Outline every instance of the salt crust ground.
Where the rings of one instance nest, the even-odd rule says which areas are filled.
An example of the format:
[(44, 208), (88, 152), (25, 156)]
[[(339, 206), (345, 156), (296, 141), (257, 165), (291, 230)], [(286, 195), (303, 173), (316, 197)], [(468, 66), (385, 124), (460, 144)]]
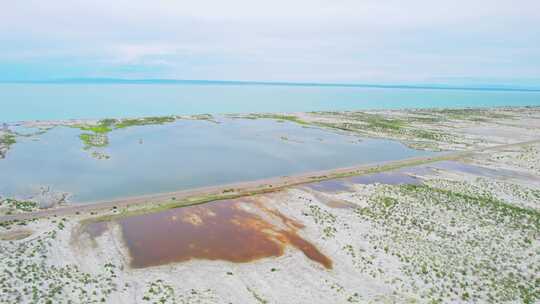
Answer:
[[(334, 261), (334, 267), (330, 271), (305, 257), (302, 252), (289, 247), (283, 256), (239, 264), (227, 262), (198, 260), (143, 269), (131, 269), (127, 252), (118, 226), (114, 224), (101, 236), (94, 239), (84, 232), (82, 225), (89, 215), (36, 220), (3, 226), (0, 230), (1, 236), (23, 230), (34, 232), (24, 239), (0, 241), (0, 303), (328, 303), (425, 303), (432, 302), (459, 303), (463, 302), (534, 303), (540, 300), (540, 145), (531, 145), (502, 152), (479, 154), (464, 161), (470, 164), (513, 171), (513, 175), (481, 176), (448, 170), (438, 170), (417, 176), (424, 181), (424, 186), (354, 185), (351, 191), (336, 193), (321, 193), (301, 187), (254, 198), (307, 226), (300, 233)], [(482, 122), (470, 122), (471, 126), (459, 129), (470, 142), (506, 143), (532, 139), (539, 134), (538, 112), (533, 111), (520, 121), (496, 122), (498, 126), (486, 130)], [(327, 203), (333, 199), (353, 204), (355, 208), (330, 208)], [(385, 117), (412, 115), (408, 112), (383, 111)], [(522, 132), (526, 125), (532, 131), (515, 134), (512, 128), (516, 123)]]

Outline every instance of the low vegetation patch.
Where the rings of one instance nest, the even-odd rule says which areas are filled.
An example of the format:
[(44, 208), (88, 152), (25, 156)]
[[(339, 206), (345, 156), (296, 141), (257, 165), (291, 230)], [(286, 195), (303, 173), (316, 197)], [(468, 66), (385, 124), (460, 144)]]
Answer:
[(15, 214), (16, 213), (36, 211), (38, 208), (37, 202), (29, 201), (17, 200), (15, 199), (7, 198), (5, 199), (0, 199), (0, 214), (7, 215)]
[(217, 298), (214, 292), (210, 289), (201, 290), (191, 289), (183, 293), (178, 293), (173, 286), (160, 279), (154, 281), (148, 282), (142, 298), (143, 303), (177, 304), (200, 303), (217, 303)]
[[(110, 295), (119, 290), (117, 280), (118, 267), (110, 263), (103, 265), (101, 269), (96, 269), (95, 273), (91, 274), (80, 270), (77, 265), (61, 262), (53, 263), (49, 258), (54, 243), (62, 228), (56, 227), (51, 230), (45, 231), (40, 231), (38, 236), (28, 239), (0, 243), (0, 285), (0, 303), (92, 303), (109, 302)], [(63, 224), (64, 220), (58, 222)]]
[[(118, 129), (122, 129), (135, 126), (156, 125), (174, 122), (177, 119), (173, 116), (164, 116), (162, 117), (151, 117), (128, 119), (103, 119), (94, 124), (74, 125), (74, 127), (84, 131), (88, 131), (92, 133), (84, 133), (79, 135), (79, 137), (84, 144), (86, 150), (93, 148), (100, 148), (105, 147), (109, 144), (108, 133)], [(98, 159), (108, 159), (109, 157), (102, 153), (94, 154), (91, 155)]]
[(235, 117), (247, 119), (273, 119), (282, 122), (288, 121), (296, 123), (303, 125), (308, 125), (309, 123), (301, 119), (294, 115), (275, 114), (267, 113), (263, 113), (261, 114), (250, 114), (246, 115), (236, 116)]
[(0, 145), (3, 145), (8, 146), (12, 145), (16, 143), (16, 137), (15, 135), (10, 133), (7, 133), (2, 136), (0, 136)]
[[(464, 193), (425, 185), (386, 186), (382, 185), (369, 201), (369, 205), (355, 210), (359, 217), (373, 224), (377, 231), (368, 234), (369, 241), (375, 250), (399, 259), (402, 264), (401, 271), (409, 278), (401, 283), (401, 288), (420, 295), (425, 301), (440, 302), (464, 301), (481, 302), (511, 302), (536, 303), (540, 298), (540, 291), (538, 287), (540, 268), (540, 261), (537, 249), (539, 245), (540, 227), (540, 215), (538, 211), (513, 205), (485, 194)], [(343, 249), (351, 255), (361, 254), (350, 246)]]
[(150, 117), (131, 119), (125, 119), (117, 121), (114, 125), (114, 129), (119, 129), (136, 126), (152, 125), (156, 125), (174, 122), (176, 118), (172, 116), (165, 116), (161, 117)]
[(85, 145), (85, 149), (88, 149), (92, 147), (103, 147), (107, 146), (109, 142), (108, 138), (105, 134), (99, 133), (92, 134), (88, 133), (84, 133), (80, 135), (79, 136), (79, 137), (84, 144)]

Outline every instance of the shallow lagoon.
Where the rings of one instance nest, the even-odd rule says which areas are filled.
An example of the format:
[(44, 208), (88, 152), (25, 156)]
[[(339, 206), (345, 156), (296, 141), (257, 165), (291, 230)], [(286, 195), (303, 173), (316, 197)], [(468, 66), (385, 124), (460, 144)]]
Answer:
[[(253, 120), (245, 119), (219, 118), (219, 123), (201, 120), (179, 120), (165, 125), (139, 126), (116, 130), (108, 134), (109, 144), (105, 147), (85, 151), (79, 136), (84, 131), (68, 127), (55, 127), (44, 134), (28, 137), (19, 137), (17, 142), (8, 152), (6, 158), (0, 160), (0, 195), (22, 197), (34, 194), (44, 185), (54, 190), (72, 193), (71, 201), (82, 203), (123, 197), (165, 192), (287, 175), (413, 157), (430, 153), (411, 149), (398, 142), (378, 139), (368, 139), (318, 128), (306, 127), (293, 123), (262, 119)], [(92, 150), (108, 155), (111, 159), (97, 159), (91, 156)]]
[[(352, 191), (354, 190), (353, 185), (356, 184), (375, 184), (377, 183), (390, 185), (413, 184), (420, 184), (421, 180), (406, 173), (409, 168), (404, 169), (406, 170), (399, 170), (390, 172), (386, 172), (362, 175), (336, 179), (327, 180), (306, 184), (304, 187), (321, 192), (334, 193)], [(410, 167), (414, 169), (419, 167)]]

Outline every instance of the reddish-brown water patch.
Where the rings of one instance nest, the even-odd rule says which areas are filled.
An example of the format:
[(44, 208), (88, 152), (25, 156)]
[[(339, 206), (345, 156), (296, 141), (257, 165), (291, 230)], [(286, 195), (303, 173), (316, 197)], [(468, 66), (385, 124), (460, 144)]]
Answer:
[(331, 208), (342, 209), (353, 209), (357, 207), (355, 204), (342, 200), (333, 199), (331, 200), (324, 200), (323, 203), (329, 207)]
[[(266, 221), (261, 217), (245, 210), (240, 206), (241, 202), (234, 200), (228, 200), (209, 203), (204, 205), (179, 208), (156, 213), (130, 217), (119, 220), (127, 246), (131, 256), (131, 267), (140, 268), (196, 259), (223, 260), (234, 262), (247, 262), (266, 257), (276, 257), (282, 255), (287, 245), (291, 245), (302, 251), (309, 258), (321, 264), (328, 269), (332, 268), (332, 261), (318, 250), (314, 245), (299, 236), (296, 232), (297, 224), (280, 213), (270, 212), (265, 208), (261, 210), (270, 216), (278, 217), (287, 227), (282, 229), (275, 226)], [(255, 208), (260, 204), (247, 203)]]
[(95, 238), (101, 236), (108, 228), (108, 222), (92, 222), (85, 225), (84, 226), (84, 232), (88, 233), (88, 234), (91, 238)]
[(392, 185), (411, 184), (420, 184), (421, 180), (409, 175), (399, 172), (384, 172), (382, 173), (378, 173), (366, 175), (356, 176), (348, 178), (351, 183), (358, 184), (372, 184), (376, 183)]
[(289, 218), (282, 213), (275, 209), (267, 208), (262, 202), (255, 200), (251, 200), (250, 203), (256, 204), (256, 206), (268, 214), (272, 215), (276, 217), (282, 221), (285, 225), (291, 229), (295, 230), (304, 228), (306, 226), (299, 222)]
[(340, 192), (349, 191), (351, 190), (350, 185), (347, 180), (343, 179), (331, 179), (333, 180), (328, 180), (306, 184), (305, 187), (306, 187), (310, 189), (322, 192)]

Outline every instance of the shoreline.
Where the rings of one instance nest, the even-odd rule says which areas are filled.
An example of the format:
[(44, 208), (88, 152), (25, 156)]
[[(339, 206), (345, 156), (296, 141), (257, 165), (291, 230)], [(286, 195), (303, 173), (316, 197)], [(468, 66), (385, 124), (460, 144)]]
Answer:
[[(0, 216), (0, 223), (9, 221), (26, 220), (56, 216), (61, 216), (75, 214), (82, 212), (93, 212), (108, 209), (128, 208), (136, 206), (144, 208), (128, 211), (128, 213), (137, 211), (146, 213), (155, 211), (205, 203), (218, 200), (242, 197), (271, 192), (275, 192), (290, 187), (315, 182), (351, 176), (369, 174), (394, 170), (400, 168), (431, 163), (439, 161), (460, 159), (478, 153), (489, 151), (499, 151), (503, 149), (531, 144), (540, 143), (540, 139), (528, 141), (485, 147), (464, 151), (455, 151), (440, 155), (417, 157), (372, 164), (365, 164), (356, 166), (309, 172), (288, 176), (284, 176), (220, 185), (203, 187), (164, 193), (158, 193), (93, 202), (82, 205), (73, 205), (31, 212)], [(126, 214), (113, 214), (112, 216), (121, 216)]]
[(67, 78), (65, 79), (33, 80), (8, 80), (0, 81), (0, 84), (44, 84), (79, 85), (83, 84), (94, 85), (117, 85), (121, 84), (128, 85), (198, 85), (231, 86), (281, 86), (304, 87), (335, 87), (358, 88), (397, 89), (430, 90), (461, 90), (484, 91), (540, 92), (540, 88), (532, 86), (514, 86), (501, 84), (492, 86), (464, 85), (456, 85), (440, 83), (409, 84), (389, 83), (362, 83), (340, 82), (304, 82), (272, 81), (223, 80), (179, 79), (144, 79), (96, 78)]
[[(10, 127), (15, 126), (21, 126), (31, 128), (49, 128), (59, 126), (91, 125), (96, 124), (101, 120), (106, 119), (115, 119), (119, 120), (138, 119), (148, 117), (173, 117), (179, 120), (208, 120), (200, 117), (204, 115), (228, 118), (244, 118), (254, 115), (264, 119), (265, 116), (288, 115), (296, 116), (304, 114), (323, 112), (329, 111), (315, 111), (267, 112), (231, 112), (188, 114), (170, 114), (141, 116), (137, 115), (133, 116), (110, 116), (98, 118), (94, 117), (80, 118), (42, 119), (33, 119), (4, 121), (0, 121), (0, 124), (5, 124)], [(463, 106), (450, 107), (445, 106), (431, 107), (384, 108), (355, 109), (347, 110), (341, 110), (338, 112), (377, 112), (384, 111), (391, 112), (414, 111), (428, 111), (451, 110), (510, 110), (533, 109), (540, 109), (540, 105), (494, 105), (484, 106), (481, 105), (477, 106), (470, 106), (462, 107)]]

